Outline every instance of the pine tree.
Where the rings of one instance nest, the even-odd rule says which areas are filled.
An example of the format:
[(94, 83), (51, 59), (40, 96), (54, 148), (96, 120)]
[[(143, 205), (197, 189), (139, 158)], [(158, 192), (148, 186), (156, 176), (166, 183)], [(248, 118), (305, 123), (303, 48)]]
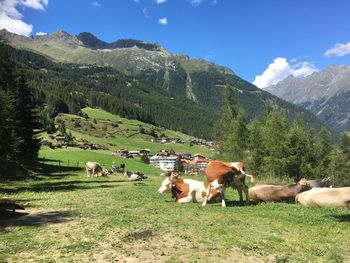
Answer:
[(331, 134), (330, 133), (325, 127), (322, 127), (320, 132), (316, 146), (315, 153), (317, 161), (317, 165), (315, 169), (315, 176), (319, 178), (324, 177), (326, 172), (328, 169), (330, 162), (330, 155), (333, 147), (332, 146)]
[(280, 112), (276, 111), (271, 111), (266, 117), (266, 121), (261, 131), (263, 148), (265, 149), (265, 155), (263, 158), (263, 163), (264, 169), (266, 173), (272, 176), (282, 177), (287, 175), (289, 148), (288, 142), (289, 123), (285, 115)]
[(300, 117), (297, 117), (292, 126), (289, 132), (289, 147), (288, 168), (288, 172), (289, 176), (295, 178), (296, 181), (299, 181), (302, 177), (309, 178), (313, 177), (313, 171), (315, 164), (315, 160), (314, 156), (313, 147), (314, 142), (312, 133), (306, 129)]
[(232, 124), (233, 120), (237, 117), (239, 110), (239, 104), (234, 96), (233, 88), (228, 85), (226, 85), (224, 89), (224, 100), (221, 112), (221, 117), (215, 126), (215, 137), (218, 147), (219, 152), (224, 155), (227, 150), (228, 146), (227, 144), (228, 138), (230, 132), (231, 127), (232, 129)]
[(226, 160), (235, 161), (243, 161), (245, 156), (245, 152), (247, 148), (247, 143), (249, 136), (248, 130), (246, 125), (246, 121), (244, 113), (240, 111), (236, 118), (231, 122), (231, 126), (228, 134), (224, 144), (224, 156)]
[(250, 159), (248, 159), (247, 165), (252, 168), (251, 169), (254, 174), (257, 174), (261, 172), (262, 166), (263, 157), (265, 156), (265, 151), (263, 147), (261, 131), (262, 127), (262, 123), (255, 119), (249, 124), (248, 128), (249, 130), (249, 140), (248, 147), (250, 155)]

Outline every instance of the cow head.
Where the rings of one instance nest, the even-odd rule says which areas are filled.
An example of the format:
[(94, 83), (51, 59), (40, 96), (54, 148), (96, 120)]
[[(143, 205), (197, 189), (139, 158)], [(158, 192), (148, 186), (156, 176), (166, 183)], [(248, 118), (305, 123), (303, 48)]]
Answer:
[(156, 191), (159, 191), (157, 192), (161, 194), (167, 191), (171, 190), (171, 182), (170, 177), (166, 177), (168, 178), (165, 178), (161, 184), (160, 188)]
[(302, 188), (302, 191), (305, 191), (311, 189), (311, 188), (309, 184), (305, 178), (303, 178), (299, 180), (298, 183)]

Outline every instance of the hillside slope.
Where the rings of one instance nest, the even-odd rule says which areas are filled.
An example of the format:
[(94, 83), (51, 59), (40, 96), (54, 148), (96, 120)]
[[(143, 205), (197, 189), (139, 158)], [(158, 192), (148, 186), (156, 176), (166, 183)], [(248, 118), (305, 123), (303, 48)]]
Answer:
[[(131, 117), (195, 135), (201, 137), (210, 137), (213, 125), (222, 103), (224, 85), (229, 84), (235, 87), (235, 94), (246, 113), (248, 120), (262, 115), (265, 101), (271, 101), (292, 119), (298, 114), (311, 126), (318, 129), (321, 125), (317, 118), (312, 114), (257, 88), (253, 85), (234, 74), (232, 70), (201, 59), (191, 59), (185, 55), (174, 55), (157, 44), (134, 40), (120, 40), (109, 44), (98, 39), (89, 33), (81, 34), (77, 37), (61, 31), (45, 36), (25, 37), (10, 33), (5, 30), (0, 30), (0, 39), (5, 43), (22, 50), (29, 50), (42, 55), (56, 61), (68, 63), (77, 63), (81, 65), (70, 69), (76, 71), (68, 73), (77, 75), (83, 71), (82, 66), (89, 68), (98, 66), (109, 67), (108, 74), (97, 78), (106, 85), (105, 77), (112, 78), (113, 74), (125, 76), (126, 81), (115, 88), (112, 80), (108, 81), (108, 88), (93, 87), (93, 89), (116, 96), (137, 106), (133, 111), (144, 111)], [(100, 107), (111, 112), (110, 108), (95, 104), (90, 101), (88, 105), (95, 107)], [(170, 115), (178, 117), (179, 121), (167, 121)], [(85, 76), (78, 76), (82, 84), (87, 81)], [(90, 80), (97, 77), (94, 75), (89, 77), (89, 85), (95, 85)], [(27, 61), (22, 60), (29, 68), (34, 66)], [(123, 112), (113, 112), (123, 115)], [(37, 69), (43, 65), (36, 65)], [(161, 108), (156, 104), (162, 104)], [(62, 78), (67, 78), (63, 74)]]
[(330, 127), (337, 130), (350, 130), (350, 66), (338, 66), (334, 65), (321, 72), (316, 72), (304, 78), (289, 77), (275, 85), (266, 88), (265, 90), (279, 97), (295, 104), (301, 106), (317, 115), (320, 119)]

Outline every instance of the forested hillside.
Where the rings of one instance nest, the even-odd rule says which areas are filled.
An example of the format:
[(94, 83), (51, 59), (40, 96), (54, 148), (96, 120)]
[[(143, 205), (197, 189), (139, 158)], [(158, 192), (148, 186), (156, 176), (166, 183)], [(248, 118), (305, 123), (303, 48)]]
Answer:
[(25, 74), (28, 81), (28, 85), (32, 88), (38, 104), (41, 109), (40, 113), (45, 125), (50, 125), (52, 118), (60, 112), (65, 113), (81, 114), (81, 109), (87, 106), (94, 107), (99, 107), (107, 111), (129, 118), (137, 119), (149, 123), (180, 131), (201, 137), (210, 137), (211, 126), (214, 120), (215, 114), (210, 108), (199, 105), (183, 98), (170, 98), (150, 89), (151, 83), (130, 77), (111, 68), (94, 66), (83, 66), (72, 64), (55, 63), (42, 56), (26, 51), (14, 49), (8, 46), (1, 47), (7, 50), (17, 65)]
[[(53, 61), (78, 64), (53, 64), (56, 69), (46, 68), (46, 82), (51, 82), (50, 78), (54, 76), (59, 80), (54, 82), (64, 82), (64, 89), (84, 91), (84, 96), (91, 99), (83, 101), (91, 106), (99, 106), (106, 110), (198, 136), (207, 138), (212, 137), (212, 127), (223, 101), (223, 91), (226, 84), (234, 87), (234, 94), (242, 106), (249, 120), (258, 117), (262, 117), (263, 108), (266, 101), (270, 101), (279, 108), (292, 120), (299, 114), (307, 125), (319, 130), (322, 123), (311, 113), (266, 92), (261, 90), (238, 76), (230, 69), (202, 59), (194, 59), (185, 55), (173, 54), (158, 43), (152, 43), (136, 40), (126, 39), (108, 43), (98, 39), (90, 33), (83, 33), (75, 36), (63, 31), (58, 31), (50, 35), (25, 37), (10, 33), (5, 30), (0, 30), (0, 40), (7, 44), (20, 50), (28, 50), (43, 55)], [(36, 63), (28, 64), (28, 59), (21, 62), (31, 67)], [(111, 102), (118, 98), (118, 103)], [(93, 96), (96, 100), (92, 101)]]

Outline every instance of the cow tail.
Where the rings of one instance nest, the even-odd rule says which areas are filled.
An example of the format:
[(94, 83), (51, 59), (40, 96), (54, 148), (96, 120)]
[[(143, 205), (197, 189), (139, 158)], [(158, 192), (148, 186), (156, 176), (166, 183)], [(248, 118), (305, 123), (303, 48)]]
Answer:
[(255, 181), (255, 179), (253, 175), (245, 174), (246, 176), (250, 178), (251, 182), (254, 183)]

